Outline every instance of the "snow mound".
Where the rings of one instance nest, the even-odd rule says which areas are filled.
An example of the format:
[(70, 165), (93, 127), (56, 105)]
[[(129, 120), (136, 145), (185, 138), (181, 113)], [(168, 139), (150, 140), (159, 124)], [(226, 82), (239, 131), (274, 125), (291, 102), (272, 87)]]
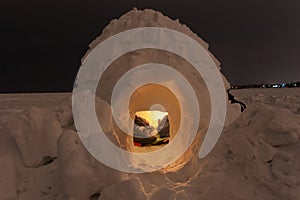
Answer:
[[(21, 135), (11, 133), (12, 120), (16, 120), (15, 129), (17, 130), (24, 125), (25, 116), (37, 115), (29, 119), (32, 124), (40, 123), (40, 116), (44, 116), (46, 111), (55, 117), (49, 118), (55, 122), (46, 121), (54, 126), (47, 129), (53, 130), (58, 120), (51, 105), (48, 109), (29, 108), (18, 117), (12, 115), (1, 128), (0, 151), (1, 166), (0, 179), (9, 180), (1, 190), (2, 197), (24, 199), (93, 199), (112, 199), (116, 198), (129, 199), (158, 199), (162, 197), (169, 199), (242, 199), (248, 200), (255, 199), (298, 199), (300, 190), (300, 176), (299, 172), (300, 160), (299, 154), (300, 150), (300, 116), (286, 109), (268, 105), (260, 102), (256, 102), (248, 105), (247, 109), (230, 125), (225, 128), (219, 141), (209, 156), (204, 159), (198, 159), (196, 155), (190, 160), (178, 168), (175, 167), (155, 172), (142, 174), (123, 174), (105, 166), (93, 158), (82, 145), (79, 138), (72, 125), (66, 128), (61, 128), (64, 130), (57, 141), (51, 140), (46, 141), (53, 142), (49, 146), (57, 145), (57, 153), (52, 155), (59, 157), (48, 164), (41, 165), (41, 158), (50, 153), (41, 154), (27, 150), (30, 144), (35, 144), (41, 141), (41, 137), (29, 137), (20, 146), (23, 136), (38, 130), (26, 129), (22, 129)], [(36, 167), (28, 167), (22, 161), (27, 158), (31, 161), (35, 161)], [(44, 131), (43, 122), (38, 129)], [(105, 102), (101, 101), (102, 107), (108, 106)], [(114, 128), (108, 125), (108, 129)]]
[(53, 110), (46, 108), (29, 107), (21, 113), (17, 114), (13, 114), (6, 122), (6, 126), (8, 130), (11, 135), (15, 140), (22, 155), (23, 161), (26, 167), (36, 167), (42, 165), (50, 159), (57, 157), (57, 149), (56, 142), (62, 133), (62, 128), (56, 117), (55, 113)]

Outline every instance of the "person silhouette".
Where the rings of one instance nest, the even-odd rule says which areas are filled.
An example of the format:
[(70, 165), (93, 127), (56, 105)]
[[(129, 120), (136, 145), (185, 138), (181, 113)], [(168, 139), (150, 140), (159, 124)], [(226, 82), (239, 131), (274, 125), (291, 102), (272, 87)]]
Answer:
[(241, 112), (243, 112), (246, 108), (246, 104), (240, 101), (235, 99), (234, 97), (235, 96), (230, 93), (230, 89), (227, 89), (226, 91), (228, 95), (228, 100), (229, 100), (231, 104), (235, 104), (236, 103), (240, 104), (241, 108)]

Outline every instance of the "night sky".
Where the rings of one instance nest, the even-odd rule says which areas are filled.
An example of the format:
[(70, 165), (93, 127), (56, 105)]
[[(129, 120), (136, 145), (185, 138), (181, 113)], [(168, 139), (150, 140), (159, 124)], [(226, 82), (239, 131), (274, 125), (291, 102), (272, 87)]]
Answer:
[(210, 45), (210, 50), (221, 62), (222, 71), (232, 84), (288, 82), (300, 80), (300, 0), (287, 0), (283, 1), (275, 0), (184, 0), (141, 0), (137, 1), (121, 0), (51, 0), (25, 0), (21, 1), (13, 0), (0, 3), (1, 46), (0, 79), (0, 92), (71, 92), (76, 75), (80, 65), (80, 60), (88, 48), (88, 44), (101, 34), (103, 28), (113, 19), (119, 17), (134, 7), (139, 9), (150, 8), (157, 10), (173, 19), (177, 19), (188, 26)]

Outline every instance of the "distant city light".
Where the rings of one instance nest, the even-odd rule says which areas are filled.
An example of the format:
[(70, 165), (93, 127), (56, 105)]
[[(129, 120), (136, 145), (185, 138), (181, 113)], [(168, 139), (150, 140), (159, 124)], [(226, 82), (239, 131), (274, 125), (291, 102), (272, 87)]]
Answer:
[(267, 84), (253, 84), (243, 85), (239, 85), (231, 86), (231, 89), (236, 89), (253, 88), (289, 88), (300, 87), (300, 81), (296, 81), (298, 82), (284, 83)]

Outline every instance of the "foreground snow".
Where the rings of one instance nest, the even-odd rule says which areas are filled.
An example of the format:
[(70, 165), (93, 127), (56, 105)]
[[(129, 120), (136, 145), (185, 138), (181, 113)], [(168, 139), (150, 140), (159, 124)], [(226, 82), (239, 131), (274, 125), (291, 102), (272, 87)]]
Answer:
[(164, 199), (291, 199), (300, 199), (300, 141), (300, 89), (255, 89), (233, 91), (237, 98), (247, 103), (247, 109), (238, 119), (225, 128), (219, 141), (212, 152), (203, 160), (198, 159), (194, 150), (188, 152), (195, 153), (187, 163), (178, 163), (163, 170), (151, 173), (139, 174), (124, 174), (108, 168), (92, 158), (82, 145), (73, 127), (70, 100), (70, 94), (63, 94), (1, 95), (0, 124), (0, 199)]

